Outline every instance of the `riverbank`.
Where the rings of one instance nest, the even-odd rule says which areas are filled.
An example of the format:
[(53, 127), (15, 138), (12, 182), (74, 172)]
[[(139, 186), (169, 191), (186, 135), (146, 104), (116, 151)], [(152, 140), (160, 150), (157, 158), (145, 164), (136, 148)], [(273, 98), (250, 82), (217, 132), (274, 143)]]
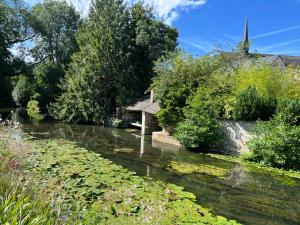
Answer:
[[(12, 145), (15, 150), (14, 153), (23, 152), (24, 154), (20, 160), (19, 173), (22, 178), (20, 182), (29, 184), (36, 187), (35, 199), (43, 196), (47, 196), (53, 211), (64, 217), (69, 217), (80, 218), (80, 223), (85, 224), (143, 224), (141, 223), (156, 224), (238, 224), (236, 221), (229, 221), (222, 217), (212, 215), (209, 211), (195, 203), (196, 198), (194, 194), (185, 191), (179, 186), (140, 177), (122, 167), (117, 165), (95, 153), (79, 147), (74, 143), (62, 140), (50, 140), (24, 139), (18, 140), (18, 144)], [(13, 136), (1, 135), (2, 149), (11, 151), (12, 147), (7, 148), (7, 143), (11, 144), (17, 140), (19, 135)], [(7, 134), (7, 127), (1, 127), (0, 132)], [(59, 221), (66, 221), (66, 219), (62, 219)], [(11, 137), (11, 141), (6, 139)], [(23, 150), (26, 145), (26, 151)]]
[(223, 160), (229, 162), (239, 163), (239, 164), (247, 166), (252, 167), (261, 171), (262, 172), (266, 172), (271, 173), (282, 176), (287, 177), (295, 178), (300, 179), (300, 171), (290, 170), (286, 170), (263, 165), (259, 163), (253, 162), (247, 160), (247, 154), (236, 156), (225, 155), (217, 154), (208, 154), (209, 156), (214, 158)]

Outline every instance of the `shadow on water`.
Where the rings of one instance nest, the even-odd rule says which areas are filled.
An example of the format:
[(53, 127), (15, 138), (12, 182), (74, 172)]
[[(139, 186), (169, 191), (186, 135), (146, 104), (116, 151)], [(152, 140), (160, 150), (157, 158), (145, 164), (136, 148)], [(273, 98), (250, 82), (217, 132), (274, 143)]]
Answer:
[[(138, 132), (130, 132), (123, 130), (104, 128), (94, 126), (80, 125), (71, 125), (59, 123), (27, 123), (23, 121), (23, 130), (37, 137), (46, 139), (55, 138), (70, 140), (75, 142), (80, 146), (99, 153), (104, 157), (137, 173), (138, 175), (145, 176), (182, 186), (188, 191), (194, 193), (197, 197), (198, 203), (207, 208), (211, 208), (213, 213), (224, 216), (230, 219), (234, 219), (244, 224), (255, 225), (293, 225), (300, 224), (300, 180), (276, 175), (269, 172), (265, 172), (249, 166), (245, 166), (210, 157), (209, 155), (193, 153), (188, 151), (176, 149), (176, 147), (153, 142), (149, 136), (140, 136)], [(15, 117), (14, 120), (20, 121), (20, 118)]]

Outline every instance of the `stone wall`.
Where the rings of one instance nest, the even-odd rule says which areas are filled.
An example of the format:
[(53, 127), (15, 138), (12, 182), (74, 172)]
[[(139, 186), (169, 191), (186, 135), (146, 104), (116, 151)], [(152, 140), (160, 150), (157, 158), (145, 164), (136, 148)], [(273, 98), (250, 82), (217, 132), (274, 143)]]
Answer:
[[(220, 120), (221, 128), (221, 137), (219, 143), (216, 144), (214, 148), (217, 152), (220, 152), (228, 154), (238, 154), (249, 151), (249, 148), (247, 147), (247, 143), (255, 133), (255, 122), (235, 121), (230, 121)], [(170, 144), (176, 146), (181, 146), (179, 142), (170, 134), (171, 129), (165, 129), (161, 132), (152, 132), (152, 140)]]
[(221, 124), (221, 134), (222, 138), (221, 142), (217, 145), (217, 149), (228, 153), (238, 154), (241, 153), (250, 151), (246, 144), (255, 134), (255, 122), (235, 121), (227, 121), (223, 120), (218, 122), (222, 123)]

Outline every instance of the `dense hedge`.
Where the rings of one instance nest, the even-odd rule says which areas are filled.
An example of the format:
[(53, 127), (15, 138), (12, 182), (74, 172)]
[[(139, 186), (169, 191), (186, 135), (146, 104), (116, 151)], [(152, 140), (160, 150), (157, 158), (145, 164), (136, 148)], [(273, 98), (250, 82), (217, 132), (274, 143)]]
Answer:
[(293, 116), (288, 114), (277, 114), (274, 118), (269, 121), (263, 122), (259, 121), (257, 127), (258, 131), (257, 135), (248, 143), (252, 154), (249, 159), (253, 161), (261, 163), (269, 166), (288, 169), (300, 170), (300, 127), (295, 124), (295, 120)]

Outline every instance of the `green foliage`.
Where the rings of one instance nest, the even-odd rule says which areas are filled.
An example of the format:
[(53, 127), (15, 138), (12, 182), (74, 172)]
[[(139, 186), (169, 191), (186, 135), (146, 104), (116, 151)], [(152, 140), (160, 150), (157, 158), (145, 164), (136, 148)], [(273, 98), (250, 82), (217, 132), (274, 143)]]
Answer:
[(78, 50), (78, 46), (76, 40), (75, 35), (80, 22), (79, 18), (80, 18), (79, 14), (73, 6), (69, 6), (66, 2), (48, 0), (35, 5), (32, 10), (31, 16), (32, 18), (30, 22), (36, 34), (35, 39), (34, 37), (35, 46), (31, 51), (36, 61), (40, 63), (34, 67), (33, 72), (34, 81), (33, 85), (35, 94), (39, 96), (38, 100), (40, 104), (40, 108), (43, 113), (46, 113), (47, 106), (52, 102), (54, 102), (55, 98), (60, 94), (60, 89), (58, 88), (58, 84), (65, 74), (65, 69), (70, 60), (72, 54)]
[(277, 104), (276, 112), (279, 114), (285, 114), (290, 115), (297, 120), (298, 124), (299, 123), (300, 115), (300, 100), (298, 99), (280, 99)]
[(31, 190), (31, 185), (28, 181), (24, 182), (25, 176), (21, 169), (24, 164), (24, 156), (22, 156), (27, 149), (24, 144), (17, 141), (10, 136), (11, 129), (16, 132), (15, 128), (5, 127), (5, 128), (0, 125), (0, 224), (25, 224), (23, 225), (57, 224), (59, 215), (56, 211), (52, 209), (45, 199), (45, 196), (40, 196), (35, 192)]
[(234, 109), (234, 115), (235, 119), (255, 120), (259, 118), (260, 117), (261, 103), (261, 98), (257, 92), (255, 87), (250, 86), (246, 89), (240, 93), (240, 94), (237, 98)]
[(33, 199), (31, 195), (23, 193), (17, 194), (14, 190), (13, 192), (8, 193), (4, 196), (0, 196), (0, 224), (13, 224), (36, 225), (43, 225), (54, 224), (57, 222), (57, 218), (52, 211), (50, 207), (41, 200), (38, 201)]
[(237, 95), (250, 86), (255, 87), (259, 95), (263, 97), (270, 97), (278, 99), (283, 98), (296, 98), (300, 97), (300, 81), (294, 79), (294, 68), (284, 68), (271, 64), (264, 63), (260, 63), (259, 59), (254, 61), (252, 64), (242, 67), (237, 71), (235, 76), (236, 82), (235, 92)]
[(270, 98), (264, 98), (259, 95), (255, 87), (250, 86), (239, 94), (237, 97), (236, 102), (234, 108), (234, 118), (240, 120), (257, 120), (258, 118), (263, 119), (268, 119), (275, 113), (276, 107), (276, 103), (277, 103), (276, 99)]
[(177, 45), (177, 40), (178, 34), (177, 30), (156, 19), (152, 9), (141, 2), (138, 2), (129, 9), (130, 17), (130, 21), (127, 38), (122, 40), (127, 43), (127, 47), (125, 50), (127, 54), (127, 71), (120, 77), (119, 86), (120, 92), (116, 101), (121, 105), (125, 105), (144, 95), (144, 92), (149, 88), (153, 74), (153, 70), (154, 62), (160, 57), (167, 54), (170, 51), (174, 51)]
[(153, 80), (152, 88), (154, 91), (156, 99), (160, 102), (161, 110), (157, 115), (159, 121), (162, 126), (168, 126), (176, 124), (179, 121), (183, 119), (183, 109), (187, 104), (187, 100), (196, 90), (213, 72), (218, 66), (218, 60), (213, 57), (208, 56), (197, 59), (194, 59), (190, 56), (182, 52), (177, 52), (171, 53), (166, 57), (163, 57), (159, 60), (158, 60), (154, 69), (157, 75)]
[(32, 35), (31, 29), (27, 25), (27, 21), (28, 9), (24, 6), (23, 1), (19, 0), (0, 0), (0, 97), (0, 107), (12, 106), (13, 100), (11, 96), (12, 86), (11, 77), (19, 72), (25, 66), (20, 56), (14, 56), (12, 53), (12, 47), (26, 39)]
[(76, 146), (70, 142), (60, 141), (35, 140), (30, 142), (33, 148), (32, 156), (34, 159), (27, 169), (33, 172), (35, 180), (39, 181), (43, 179), (40, 187), (48, 191), (61, 200), (63, 208), (71, 209), (71, 211), (78, 211), (82, 220), (82, 224), (143, 224), (146, 220), (150, 224), (181, 224), (185, 223), (196, 224), (239, 224), (234, 220), (229, 221), (222, 217), (215, 217), (207, 210), (195, 203), (196, 198), (194, 194), (183, 191), (183, 187), (152, 180), (146, 180), (102, 157), (98, 154)]
[(40, 111), (39, 104), (40, 103), (36, 100), (32, 100), (28, 102), (27, 107), (27, 112), (30, 118), (34, 120), (39, 121), (43, 120), (44, 117), (43, 116)]
[(128, 122), (124, 121), (120, 119), (114, 118), (111, 119), (111, 124), (113, 128), (127, 128), (128, 126)]
[(257, 128), (258, 130), (257, 136), (256, 136), (249, 142), (249, 146), (252, 152), (252, 155), (249, 159), (269, 166), (288, 169), (300, 170), (300, 138), (300, 127), (294, 124), (295, 121), (292, 115), (284, 114), (277, 114), (274, 118), (269, 121), (265, 122), (258, 122)]
[(112, 123), (112, 126), (115, 128), (119, 128), (122, 122), (122, 120), (118, 119), (114, 119)]
[(11, 106), (13, 101), (11, 93), (12, 89), (12, 83), (10, 78), (5, 76), (5, 77), (0, 74), (0, 97), (1, 95), (0, 102), (0, 107), (4, 107)]
[(93, 2), (92, 12), (84, 25), (78, 33), (77, 40), (80, 48), (80, 52), (76, 53), (73, 57), (65, 78), (61, 84), (62, 95), (58, 98), (56, 103), (52, 105), (50, 113), (57, 119), (77, 123), (104, 123), (114, 111), (116, 106), (130, 100), (133, 96), (138, 97), (143, 94), (149, 84), (151, 77), (152, 61), (167, 51), (175, 49), (176, 41), (177, 33), (172, 29), (164, 25), (160, 22), (155, 22), (149, 10), (145, 9), (140, 5), (136, 5), (132, 8), (127, 7), (122, 0), (98, 0)]
[(29, 81), (28, 77), (27, 77), (24, 75), (20, 75), (14, 88), (12, 94), (12, 96), (14, 100), (17, 105), (22, 106), (27, 105), (28, 102), (32, 94), (32, 88)]
[(32, 51), (33, 51), (34, 56), (37, 61), (48, 59), (53, 65), (64, 64), (68, 63), (72, 54), (78, 50), (77, 42), (76, 41), (75, 36), (79, 23), (80, 16), (73, 6), (71, 6), (64, 1), (47, 0), (42, 3), (36, 4), (33, 8), (31, 14), (31, 25), (35, 31), (36, 35), (34, 40), (36, 45)]
[(38, 101), (40, 105), (39, 105), (42, 112), (46, 112), (47, 105), (48, 107), (51, 102), (54, 102), (56, 97), (60, 94), (60, 90), (58, 86), (58, 84), (60, 81), (63, 76), (64, 78), (64, 65), (62, 64), (56, 65), (50, 62), (51, 61), (47, 61), (43, 63), (36, 66), (33, 71), (33, 74), (35, 78), (34, 88), (35, 94), (34, 92), (35, 97), (34, 99)]
[(19, 69), (24, 65), (18, 57), (13, 56), (11, 48), (16, 44), (21, 42), (25, 40), (32, 35), (32, 30), (28, 26), (27, 19), (29, 10), (24, 6), (23, 1), (19, 0), (0, 0), (0, 80), (3, 76), (12, 75)]
[(202, 148), (210, 147), (217, 141), (219, 137), (218, 132), (220, 126), (216, 119), (204, 109), (198, 109), (203, 106), (198, 107), (194, 107), (185, 109), (185, 119), (181, 122), (179, 122), (174, 135), (180, 142), (183, 145), (188, 148), (193, 148), (204, 147)]

